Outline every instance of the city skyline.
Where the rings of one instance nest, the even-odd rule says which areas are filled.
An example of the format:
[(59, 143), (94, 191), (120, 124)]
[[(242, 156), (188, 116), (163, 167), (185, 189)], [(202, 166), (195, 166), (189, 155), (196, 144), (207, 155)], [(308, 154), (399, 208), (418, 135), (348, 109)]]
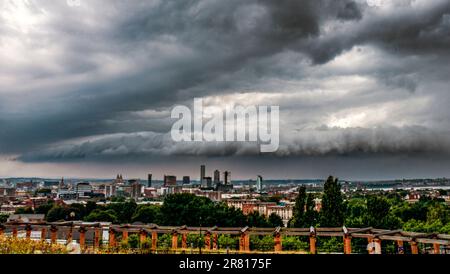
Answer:
[[(323, 0), (281, 1), (276, 4), (269, 1), (146, 1), (135, 3), (116, 1), (80, 1), (78, 6), (65, 1), (29, 0), (25, 1), (1, 1), (0, 6), (0, 60), (0, 177), (71, 177), (108, 178), (118, 173), (144, 178), (150, 170), (155, 178), (162, 178), (165, 173), (198, 178), (198, 167), (204, 163), (212, 170), (231, 170), (233, 179), (255, 178), (259, 174), (264, 178), (326, 178), (329, 174), (350, 180), (376, 180), (400, 178), (429, 178), (450, 177), (450, 114), (448, 107), (450, 100), (450, 41), (450, 3), (445, 0), (428, 1), (420, 0), (379, 1), (351, 0), (329, 1)], [(221, 109), (229, 105), (279, 106), (280, 124), (280, 143), (277, 152), (261, 153), (256, 142), (173, 142), (169, 132), (175, 120), (170, 118), (171, 110), (178, 105), (192, 106), (193, 98), (202, 98), (205, 105)]]

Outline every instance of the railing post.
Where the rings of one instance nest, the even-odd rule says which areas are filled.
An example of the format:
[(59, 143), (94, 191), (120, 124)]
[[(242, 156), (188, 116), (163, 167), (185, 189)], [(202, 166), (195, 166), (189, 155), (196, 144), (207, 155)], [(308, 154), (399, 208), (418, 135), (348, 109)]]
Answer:
[(245, 233), (245, 243), (244, 241), (245, 245), (245, 251), (250, 251), (250, 235), (249, 233)]
[(278, 231), (276, 234), (275, 232), (274, 239), (274, 246), (275, 252), (281, 252), (282, 250), (282, 238), (280, 233)]
[(152, 251), (156, 251), (157, 249), (157, 247), (158, 235), (156, 231), (152, 231)]
[(433, 244), (434, 254), (440, 254), (440, 244), (436, 243)]
[(140, 244), (141, 248), (144, 246), (147, 240), (147, 233), (143, 228), (140, 232)]
[(397, 242), (397, 246), (398, 254), (404, 254), (404, 244), (402, 240), (398, 240)]
[(376, 238), (374, 239), (375, 247), (375, 254), (382, 254), (381, 241), (381, 239), (380, 238)]
[(245, 251), (245, 242), (246, 236), (245, 238), (245, 233), (241, 233), (239, 241), (239, 251), (241, 252)]
[(172, 235), (172, 250), (174, 250), (176, 252), (178, 245), (178, 234), (177, 232), (173, 232)]
[(4, 233), (5, 227), (2, 225), (0, 225), (0, 235), (1, 237)]
[(213, 250), (217, 250), (218, 248), (218, 234), (216, 233), (214, 234), (213, 235)]
[(317, 240), (316, 235), (316, 231), (314, 227), (310, 227), (310, 234), (309, 238), (310, 246), (310, 253), (313, 254), (317, 254), (316, 244)]
[(116, 236), (115, 231), (114, 229), (110, 227), (109, 230), (109, 248), (113, 248), (116, 247)]
[(344, 237), (344, 254), (351, 254), (352, 250), (351, 245), (351, 238), (353, 238), (349, 235), (347, 233)]
[(183, 233), (182, 236), (182, 247), (183, 249), (187, 249), (187, 233)]
[(79, 230), (80, 235), (79, 242), (81, 251), (83, 252), (85, 248), (85, 240), (86, 228), (84, 227), (80, 227)]
[(205, 235), (205, 244), (204, 242), (205, 247), (204, 245), (205, 250), (209, 250), (208, 251), (211, 249), (211, 241), (210, 243), (211, 234), (210, 232), (206, 232)]
[(410, 242), (411, 248), (411, 253), (414, 254), (418, 254), (418, 245), (416, 241), (414, 240)]

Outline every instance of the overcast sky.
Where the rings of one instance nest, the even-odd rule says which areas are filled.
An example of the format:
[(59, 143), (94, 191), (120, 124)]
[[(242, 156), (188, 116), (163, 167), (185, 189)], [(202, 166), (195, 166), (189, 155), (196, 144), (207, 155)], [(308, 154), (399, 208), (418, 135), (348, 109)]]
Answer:
[[(164, 174), (189, 175), (198, 180), (200, 164), (207, 163), (207, 171), (229, 169), (233, 178), (248, 179), (260, 174), (265, 178), (323, 178), (331, 174), (347, 179), (372, 179), (450, 176), (450, 0), (300, 0), (296, 1), (232, 0), (177, 1), (59, 0), (1, 0), (0, 5), (0, 176), (93, 177), (110, 178), (121, 172), (125, 177), (145, 177), (148, 172), (158, 179)], [(173, 143), (169, 132), (173, 123), (169, 113), (176, 104), (192, 105), (194, 97), (202, 97), (207, 105), (239, 104), (280, 105), (281, 139), (280, 148), (276, 153), (262, 154), (251, 143)]]

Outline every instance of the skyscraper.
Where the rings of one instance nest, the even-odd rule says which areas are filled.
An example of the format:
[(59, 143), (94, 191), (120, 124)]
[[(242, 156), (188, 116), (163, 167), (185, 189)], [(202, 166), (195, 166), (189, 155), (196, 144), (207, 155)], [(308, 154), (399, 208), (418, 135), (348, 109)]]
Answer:
[(217, 185), (220, 183), (220, 172), (219, 170), (215, 170), (214, 173), (214, 184)]
[(183, 185), (187, 185), (190, 184), (190, 176), (184, 176), (183, 179)]
[(200, 170), (200, 185), (203, 186), (204, 186), (204, 179), (206, 171), (206, 169), (205, 165), (201, 165)]
[(224, 174), (224, 184), (227, 185), (230, 183), (231, 179), (231, 172), (227, 171), (225, 171)]
[(256, 184), (256, 188), (257, 192), (261, 192), (263, 187), (263, 180), (262, 176), (258, 175), (257, 178)]
[(152, 174), (148, 174), (148, 176), (147, 187), (151, 187), (152, 185)]

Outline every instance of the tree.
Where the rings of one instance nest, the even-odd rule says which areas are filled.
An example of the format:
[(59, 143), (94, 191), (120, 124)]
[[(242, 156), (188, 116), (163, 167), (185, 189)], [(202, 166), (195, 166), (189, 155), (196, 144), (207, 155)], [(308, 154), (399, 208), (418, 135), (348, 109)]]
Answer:
[(308, 227), (311, 226), (316, 226), (317, 224), (318, 214), (315, 210), (315, 203), (313, 194), (309, 193), (307, 196), (306, 201), (306, 210), (304, 216), (304, 222), (303, 220), (304, 225)]
[(343, 225), (344, 217), (344, 213), (343, 200), (341, 190), (341, 186), (338, 182), (338, 179), (331, 176), (330, 175), (324, 185), (324, 192), (322, 200), (322, 207), (320, 221), (320, 225), (324, 227), (339, 227)]
[(6, 223), (9, 216), (10, 215), (4, 214), (0, 214), (0, 224), (2, 223)]
[(304, 215), (306, 199), (306, 187), (302, 185), (299, 189), (298, 191), (299, 193), (295, 200), (295, 204), (293, 210), (293, 220), (292, 222), (294, 227), (303, 227), (304, 225)]
[(36, 214), (43, 214), (47, 215), (47, 214), (52, 207), (54, 206), (54, 202), (52, 201), (50, 201), (45, 204), (43, 204), (36, 208), (35, 211)]
[(54, 206), (49, 210), (47, 214), (46, 219), (49, 222), (53, 222), (57, 221), (64, 220), (67, 218), (68, 214), (67, 210), (64, 207), (60, 206)]
[(17, 208), (15, 212), (15, 214), (34, 214), (34, 212), (32, 208), (30, 207), (19, 207), (21, 208)]
[(284, 226), (283, 221), (281, 218), (281, 217), (274, 213), (273, 213), (269, 215), (268, 222), (271, 228), (272, 227), (282, 227)]
[(155, 223), (160, 214), (159, 207), (160, 206), (148, 205), (141, 205), (143, 206), (138, 206), (138, 207), (132, 217), (132, 222), (153, 223)]
[(92, 222), (107, 222), (118, 223), (118, 219), (115, 211), (111, 209), (106, 210), (98, 209), (94, 209), (89, 215), (85, 217), (85, 221)]
[(250, 227), (271, 227), (271, 225), (269, 224), (264, 216), (265, 215), (260, 215), (259, 212), (255, 211), (254, 211), (247, 215), (247, 225)]

